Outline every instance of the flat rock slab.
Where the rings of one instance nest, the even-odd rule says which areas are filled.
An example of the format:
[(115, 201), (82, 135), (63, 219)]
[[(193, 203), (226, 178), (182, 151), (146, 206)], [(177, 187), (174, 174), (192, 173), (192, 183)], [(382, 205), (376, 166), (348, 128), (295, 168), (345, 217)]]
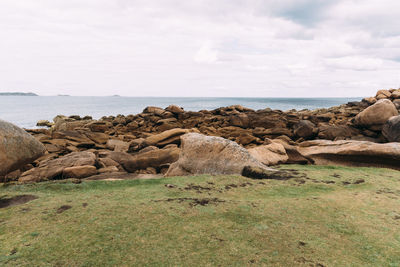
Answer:
[(345, 140), (341, 141), (315, 140), (301, 143), (298, 148), (298, 151), (305, 157), (312, 159), (316, 165), (335, 165), (361, 167), (377, 167), (390, 168), (400, 170), (400, 143), (387, 143), (383, 144), (364, 141)]

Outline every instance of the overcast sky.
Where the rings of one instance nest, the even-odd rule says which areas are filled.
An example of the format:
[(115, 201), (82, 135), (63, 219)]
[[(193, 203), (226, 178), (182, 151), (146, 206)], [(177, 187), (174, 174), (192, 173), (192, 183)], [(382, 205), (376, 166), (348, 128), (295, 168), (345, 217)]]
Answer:
[(234, 96), (267, 97), (366, 96), (373, 95), (378, 88), (400, 88), (400, 1), (396, 0), (0, 0), (0, 91), (32, 91), (42, 95), (68, 94), (73, 95), (174, 96)]

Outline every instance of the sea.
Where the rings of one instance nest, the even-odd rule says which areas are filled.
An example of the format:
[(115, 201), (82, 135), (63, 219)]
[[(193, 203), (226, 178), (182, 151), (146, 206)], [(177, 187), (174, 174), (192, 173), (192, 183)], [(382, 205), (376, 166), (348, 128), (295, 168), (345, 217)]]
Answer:
[(30, 129), (37, 128), (36, 124), (38, 120), (47, 120), (51, 121), (57, 115), (78, 115), (82, 116), (89, 115), (96, 119), (111, 115), (115, 116), (119, 114), (127, 115), (141, 113), (146, 106), (155, 106), (164, 108), (172, 104), (178, 105), (188, 111), (211, 110), (218, 108), (238, 104), (256, 110), (268, 108), (277, 109), (284, 111), (294, 109), (298, 110), (324, 108), (341, 105), (351, 101), (360, 101), (363, 97), (353, 98), (246, 98), (224, 97), (124, 97), (116, 96), (102, 97), (54, 96), (0, 96), (0, 119), (8, 121), (13, 123), (20, 127)]

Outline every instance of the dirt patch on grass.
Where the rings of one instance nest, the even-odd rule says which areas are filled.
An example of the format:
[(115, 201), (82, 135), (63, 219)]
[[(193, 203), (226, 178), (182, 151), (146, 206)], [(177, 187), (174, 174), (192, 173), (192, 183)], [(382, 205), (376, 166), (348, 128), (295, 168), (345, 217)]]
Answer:
[(20, 195), (15, 197), (7, 198), (1, 197), (0, 200), (0, 208), (4, 208), (8, 207), (13, 206), (24, 204), (30, 201), (37, 199), (39, 197), (32, 195)]
[(199, 193), (207, 192), (212, 190), (216, 188), (212, 187), (207, 187), (199, 185), (192, 184), (188, 184), (187, 186), (183, 188), (184, 190), (191, 191), (195, 191)]
[(57, 213), (59, 214), (62, 213), (67, 210), (72, 208), (72, 206), (68, 205), (63, 205), (57, 209)]
[(218, 205), (219, 203), (223, 203), (227, 201), (216, 198), (169, 198), (167, 199), (159, 200), (155, 200), (155, 202), (179, 202), (177, 203), (189, 202), (189, 205), (193, 207), (196, 206), (200, 205), (201, 206), (214, 205)]

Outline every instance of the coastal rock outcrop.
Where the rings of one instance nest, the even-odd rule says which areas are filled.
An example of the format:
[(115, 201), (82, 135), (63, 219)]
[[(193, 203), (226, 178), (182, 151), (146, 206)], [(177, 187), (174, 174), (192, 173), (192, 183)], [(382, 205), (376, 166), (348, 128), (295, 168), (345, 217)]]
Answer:
[(207, 136), (196, 133), (189, 133), (181, 136), (181, 152), (178, 161), (172, 164), (165, 176), (177, 176), (203, 174), (209, 174), (213, 175), (222, 174), (236, 174), (240, 175), (245, 166), (252, 166), (261, 168), (267, 171), (275, 171), (272, 169), (268, 168), (263, 164), (252, 156), (248, 151), (236, 143), (232, 141), (219, 137)]
[(25, 131), (18, 127), (6, 121), (0, 120), (0, 175), (4, 175), (20, 168), (27, 164), (32, 162), (44, 154), (45, 150), (44, 146), (32, 136)]
[(311, 158), (316, 165), (330, 165), (353, 166), (380, 167), (391, 168), (400, 170), (400, 143), (389, 143), (381, 144), (365, 141), (342, 140), (340, 141), (314, 140), (304, 142), (299, 145), (298, 150), (304, 157)]

